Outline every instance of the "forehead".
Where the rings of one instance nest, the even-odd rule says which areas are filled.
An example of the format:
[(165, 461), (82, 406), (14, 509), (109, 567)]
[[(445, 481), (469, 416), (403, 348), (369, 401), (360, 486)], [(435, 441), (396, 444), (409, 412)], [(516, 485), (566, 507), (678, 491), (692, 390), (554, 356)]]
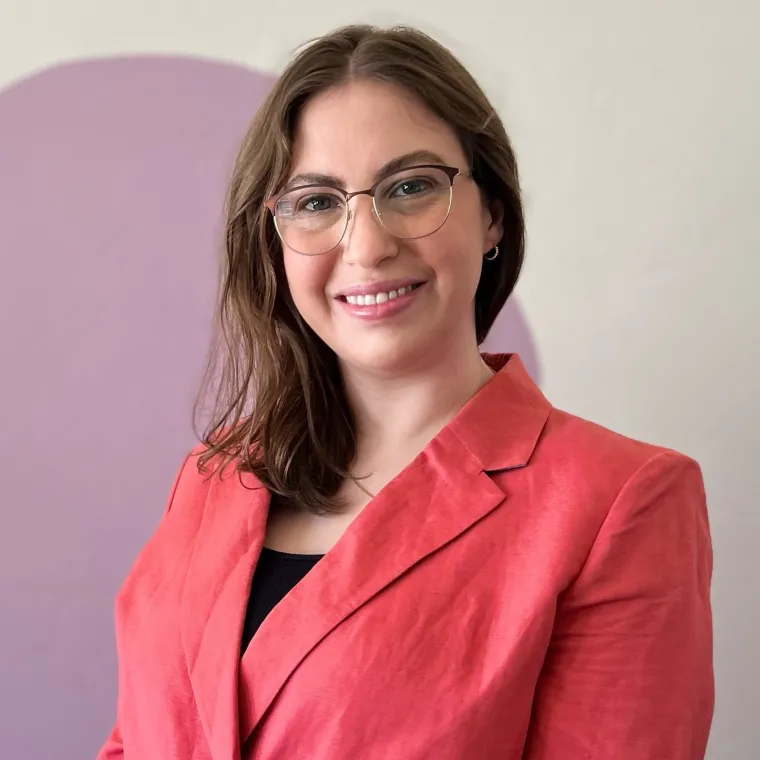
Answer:
[(437, 154), (451, 165), (466, 169), (466, 160), (459, 141), (451, 128), (424, 105), (401, 88), (388, 84), (369, 82), (353, 82), (316, 95), (304, 106), (296, 126), (291, 176), (304, 172), (332, 174), (343, 179), (349, 185), (360, 185), (370, 181), (379, 167), (396, 157), (417, 151), (429, 151)]

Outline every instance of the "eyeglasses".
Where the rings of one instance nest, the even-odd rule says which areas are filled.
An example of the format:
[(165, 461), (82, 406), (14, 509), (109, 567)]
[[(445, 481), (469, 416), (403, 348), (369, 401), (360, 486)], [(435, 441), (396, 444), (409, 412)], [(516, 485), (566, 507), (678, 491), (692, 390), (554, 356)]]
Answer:
[(369, 189), (350, 193), (335, 187), (316, 185), (306, 185), (294, 188), (272, 199), (266, 204), (273, 216), (277, 232), (284, 244), (296, 252), (305, 255), (321, 255), (334, 249), (344, 237), (350, 216), (348, 203), (354, 196), (367, 195), (372, 198), (374, 215), (383, 228), (396, 238), (408, 240), (422, 238), (439, 230), (447, 220), (452, 206), (454, 180), (457, 176), (472, 177), (471, 173), (465, 173), (455, 167), (435, 165), (416, 165), (394, 173), (378, 181)]

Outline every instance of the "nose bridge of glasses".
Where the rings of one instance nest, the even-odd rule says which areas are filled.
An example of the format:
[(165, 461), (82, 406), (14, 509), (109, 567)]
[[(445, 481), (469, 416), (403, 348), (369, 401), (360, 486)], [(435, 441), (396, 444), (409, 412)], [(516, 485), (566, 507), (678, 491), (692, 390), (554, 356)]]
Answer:
[(349, 206), (349, 201), (358, 196), (367, 196), (372, 219), (383, 226), (377, 207), (374, 194), (375, 187), (364, 190), (345, 193), (346, 202), (345, 206), (346, 220), (346, 225), (354, 224), (356, 220), (356, 203), (353, 211)]
[(369, 188), (364, 190), (349, 192), (345, 192), (346, 203), (348, 203), (352, 198), (363, 195), (367, 195), (372, 199), (374, 199), (374, 188)]
[(361, 242), (358, 249), (365, 251), (360, 256), (368, 255), (372, 257), (385, 250), (386, 243), (380, 243), (380, 239), (391, 238), (395, 237), (388, 229), (377, 208), (373, 187), (368, 190), (358, 191), (348, 194), (348, 199), (362, 195), (368, 196), (366, 201), (369, 205), (367, 217), (362, 221), (357, 213), (359, 204), (355, 204), (354, 209), (350, 208), (347, 201), (345, 208), (346, 212), (345, 225), (342, 238), (345, 242), (347, 251), (352, 251), (357, 243), (357, 235)]

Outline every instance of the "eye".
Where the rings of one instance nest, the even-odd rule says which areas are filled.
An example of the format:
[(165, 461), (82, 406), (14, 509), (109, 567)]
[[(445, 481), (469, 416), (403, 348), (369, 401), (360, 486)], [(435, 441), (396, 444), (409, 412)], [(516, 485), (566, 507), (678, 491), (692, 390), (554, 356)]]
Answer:
[(299, 200), (295, 211), (324, 211), (330, 208), (330, 199), (325, 195), (307, 195), (306, 197)]
[(409, 197), (423, 193), (430, 189), (431, 185), (430, 181), (424, 178), (409, 178), (398, 182), (390, 188), (388, 195), (391, 198), (402, 198)]
[(327, 194), (312, 194), (299, 199), (296, 208), (296, 212), (311, 213), (316, 213), (330, 211), (340, 206), (340, 201), (334, 196)]

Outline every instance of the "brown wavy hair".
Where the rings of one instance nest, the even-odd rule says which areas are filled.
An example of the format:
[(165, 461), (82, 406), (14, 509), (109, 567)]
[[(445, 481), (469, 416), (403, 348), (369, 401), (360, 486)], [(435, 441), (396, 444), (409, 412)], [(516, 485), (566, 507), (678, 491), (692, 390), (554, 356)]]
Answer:
[(196, 419), (205, 399), (212, 398), (198, 467), (205, 470), (212, 457), (224, 467), (233, 461), (238, 472), (250, 472), (273, 493), (297, 507), (322, 514), (340, 511), (337, 491), (350, 472), (356, 453), (355, 421), (350, 410), (336, 356), (304, 322), (291, 299), (284, 272), (281, 245), (265, 202), (283, 186), (290, 170), (295, 126), (304, 104), (316, 94), (350, 81), (373, 80), (404, 88), (452, 128), (458, 136), (474, 177), (486, 201), (499, 201), (504, 208), (504, 228), (498, 259), (485, 261), (475, 300), (476, 338), (480, 345), (516, 284), (524, 256), (524, 222), (515, 155), (502, 123), (479, 85), (449, 50), (419, 30), (401, 27), (348, 26), (321, 37), (302, 47), (285, 69), (252, 122), (237, 157), (227, 199), (226, 243), (216, 318), (216, 329), (207, 369), (195, 409)]

